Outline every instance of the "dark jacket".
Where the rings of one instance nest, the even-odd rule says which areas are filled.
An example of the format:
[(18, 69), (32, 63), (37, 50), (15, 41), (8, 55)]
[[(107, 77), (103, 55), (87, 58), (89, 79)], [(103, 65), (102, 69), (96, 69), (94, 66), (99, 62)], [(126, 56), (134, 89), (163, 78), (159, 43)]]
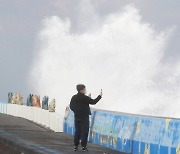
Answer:
[(93, 105), (97, 103), (101, 98), (100, 94), (96, 99), (92, 99), (89, 97), (81, 93), (78, 93), (72, 97), (70, 103), (70, 108), (74, 113), (76, 118), (77, 117), (86, 117), (90, 115), (91, 115), (91, 113), (90, 109), (89, 104)]

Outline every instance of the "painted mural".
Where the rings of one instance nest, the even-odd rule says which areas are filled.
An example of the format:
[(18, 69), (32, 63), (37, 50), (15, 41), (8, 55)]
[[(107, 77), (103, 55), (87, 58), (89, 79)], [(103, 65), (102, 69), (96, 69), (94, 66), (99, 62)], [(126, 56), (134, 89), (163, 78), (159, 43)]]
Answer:
[[(180, 120), (176, 119), (168, 118), (150, 117), (146, 116), (139, 116), (124, 114), (120, 114), (112, 112), (106, 111), (94, 110), (93, 108), (92, 112), (92, 116), (90, 118), (90, 122), (89, 141), (109, 148), (124, 152), (135, 154), (180, 154)], [(66, 115), (66, 119), (64, 121), (64, 132), (73, 135), (74, 133), (74, 121), (73, 112), (69, 109)]]

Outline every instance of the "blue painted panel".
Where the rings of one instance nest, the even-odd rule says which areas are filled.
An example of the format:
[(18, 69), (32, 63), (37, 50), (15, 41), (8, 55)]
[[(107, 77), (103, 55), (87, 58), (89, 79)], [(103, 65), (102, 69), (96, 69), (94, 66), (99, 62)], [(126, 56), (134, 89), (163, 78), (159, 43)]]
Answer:
[(7, 114), (7, 103), (1, 102), (0, 103), (0, 113)]
[[(97, 111), (94, 111), (94, 116), (93, 121), (94, 121), (91, 127), (90, 132), (90, 141), (105, 146), (109, 148), (114, 149), (121, 151), (127, 152), (131, 152), (132, 137), (133, 137), (135, 129), (136, 129), (136, 118), (132, 119), (130, 116), (126, 115), (118, 115), (113, 113)], [(99, 135), (98, 139), (97, 136), (95, 139), (93, 133), (97, 134)]]
[(154, 153), (158, 153), (158, 152), (160, 149), (159, 150), (160, 146), (156, 144), (150, 144), (150, 152), (156, 154)]
[[(92, 112), (90, 128), (89, 141), (116, 150), (134, 154), (176, 154), (180, 154), (180, 120), (162, 118), (154, 117), (143, 116), (123, 114), (105, 111), (93, 110)], [(73, 135), (74, 133), (74, 121), (73, 112), (70, 110), (68, 115), (64, 122), (64, 132)]]
[(160, 149), (160, 154), (168, 154), (168, 147), (164, 146), (161, 146)]

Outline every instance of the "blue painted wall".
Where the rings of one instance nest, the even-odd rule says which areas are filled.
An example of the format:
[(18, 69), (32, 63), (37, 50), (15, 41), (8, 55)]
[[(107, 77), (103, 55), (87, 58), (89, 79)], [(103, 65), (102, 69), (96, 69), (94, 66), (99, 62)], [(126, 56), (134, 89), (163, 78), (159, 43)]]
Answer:
[[(172, 119), (141, 116), (124, 114), (112, 112), (96, 110), (92, 110), (92, 115), (90, 118), (90, 126), (89, 141), (109, 148), (124, 152), (135, 154), (180, 154), (180, 120)], [(64, 132), (68, 134), (73, 135), (75, 130), (74, 125), (74, 115), (72, 111), (68, 109), (65, 117), (64, 124)]]
[(7, 103), (1, 102), (0, 103), (0, 113), (7, 114)]

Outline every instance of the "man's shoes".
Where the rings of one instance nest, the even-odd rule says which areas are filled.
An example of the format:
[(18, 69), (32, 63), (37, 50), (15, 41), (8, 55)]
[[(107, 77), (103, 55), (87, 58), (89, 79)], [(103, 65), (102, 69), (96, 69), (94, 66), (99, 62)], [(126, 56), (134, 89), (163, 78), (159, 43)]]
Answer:
[(84, 152), (89, 150), (86, 148), (88, 147), (82, 147), (82, 151), (84, 151)]
[(77, 151), (78, 150), (78, 146), (75, 146), (74, 149), (74, 151)]

